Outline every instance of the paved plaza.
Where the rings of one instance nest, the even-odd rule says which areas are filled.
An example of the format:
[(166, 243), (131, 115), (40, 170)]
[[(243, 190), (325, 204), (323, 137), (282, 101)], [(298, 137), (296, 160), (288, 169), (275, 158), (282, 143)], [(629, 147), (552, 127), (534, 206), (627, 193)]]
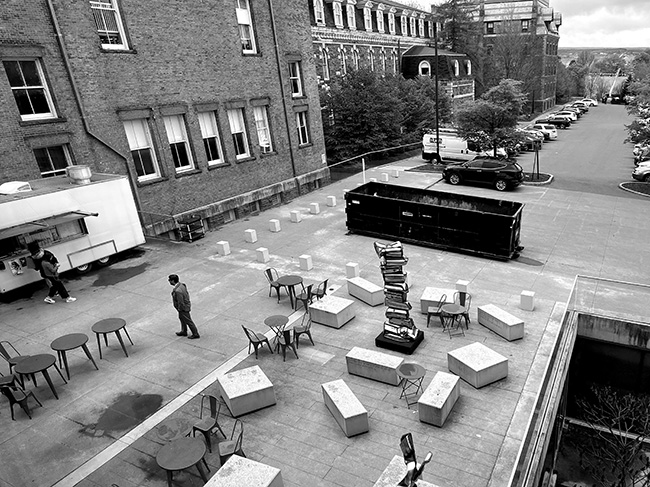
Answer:
[[(79, 349), (68, 353), (71, 377), (66, 385), (55, 371), (52, 375), (59, 401), (40, 377), (33, 390), (44, 405), (33, 409), (31, 422), (19, 407), (12, 422), (6, 400), (0, 399), (1, 451), (0, 487), (45, 486), (166, 486), (165, 472), (156, 464), (155, 455), (166, 442), (157, 425), (172, 417), (197, 422), (201, 393), (218, 394), (217, 379), (230, 371), (258, 365), (273, 383), (277, 404), (240, 417), (244, 424), (243, 449), (248, 458), (280, 468), (286, 487), (371, 487), (399, 450), (400, 435), (411, 431), (419, 457), (434, 452), (422, 478), (436, 486), (501, 487), (508, 483), (571, 287), (577, 274), (649, 284), (650, 252), (646, 245), (650, 224), (644, 216), (649, 202), (642, 198), (557, 190), (550, 186), (524, 186), (506, 194), (479, 187), (454, 187), (439, 181), (439, 174), (407, 171), (423, 163), (417, 157), (367, 171), (367, 179), (398, 169), (399, 178), (389, 177), (393, 184), (524, 202), (521, 242), (525, 247), (520, 258), (506, 262), (405, 244), (415, 324), (426, 333), (424, 343), (407, 359), (426, 368), (425, 389), (438, 371), (447, 371), (447, 352), (478, 341), (508, 358), (508, 377), (478, 390), (461, 380), (460, 397), (442, 429), (418, 421), (417, 405), (408, 409), (398, 387), (347, 374), (345, 356), (353, 346), (374, 349), (374, 338), (382, 329), (385, 308), (354, 301), (355, 318), (339, 329), (313, 324), (314, 345), (302, 336), (297, 359), (288, 351), (286, 361), (266, 348), (248, 356), (243, 326), (272, 335), (263, 319), (280, 313), (299, 320), (303, 311), (293, 312), (285, 293), (279, 304), (270, 291), (262, 270), (271, 265), (282, 274), (300, 274), (307, 285), (329, 279), (329, 294), (347, 298), (345, 263), (358, 262), (362, 277), (376, 284), (383, 283), (372, 238), (347, 234), (343, 193), (363, 182), (358, 174), (249, 218), (231, 223), (192, 244), (153, 240), (104, 269), (66, 281), (75, 303), (44, 304), (45, 287), (32, 296), (0, 305), (1, 339), (10, 341), (24, 354), (48, 353), (53, 339), (68, 333), (87, 333), (98, 371)], [(449, 337), (438, 325), (426, 328), (426, 315), (419, 314), (419, 298), (426, 286), (453, 288), (458, 279), (468, 280), (472, 297), (471, 322), (464, 336)], [(323, 403), (320, 384), (342, 378), (369, 412), (369, 432), (348, 439)], [(510, 343), (476, 322), (476, 307), (493, 303), (525, 321), (525, 338)], [(192, 315), (202, 336), (198, 341), (175, 336), (179, 328), (166, 276), (175, 272), (188, 287), (193, 303)], [(126, 341), (127, 357), (113, 336), (100, 361), (91, 325), (111, 316), (124, 319), (134, 345)], [(196, 468), (174, 474), (174, 486), (203, 485)], [(518, 307), (521, 290), (535, 291), (535, 311), (523, 311)], [(205, 456), (212, 476), (220, 465), (214, 446), (222, 437), (213, 436), (213, 451)], [(224, 405), (220, 424), (229, 435), (234, 421)], [(313, 270), (300, 270), (299, 255), (312, 255)], [(231, 255), (217, 255), (216, 242), (226, 240), (230, 243)], [(256, 248), (268, 248), (270, 263), (256, 262)], [(256, 229), (258, 242), (248, 244), (244, 237), (246, 229)], [(281, 232), (269, 231), (270, 219), (280, 220)], [(291, 210), (301, 211), (301, 223), (290, 222)], [(320, 214), (310, 214), (310, 203), (320, 203)], [(336, 206), (327, 206), (328, 196), (336, 196)]]

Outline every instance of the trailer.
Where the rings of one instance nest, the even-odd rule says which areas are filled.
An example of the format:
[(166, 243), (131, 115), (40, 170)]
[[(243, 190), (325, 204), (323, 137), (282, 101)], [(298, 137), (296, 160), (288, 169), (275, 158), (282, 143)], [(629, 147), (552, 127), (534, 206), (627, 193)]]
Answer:
[(516, 258), (523, 248), (520, 244), (520, 234), (523, 203), (464, 195), (374, 182), (370, 182), (345, 193), (348, 232), (393, 240), (399, 240), (419, 245), (472, 254), (504, 260)]
[(42, 279), (39, 272), (34, 269), (34, 265), (27, 247), (30, 242), (38, 242), (42, 248), (49, 250), (59, 259), (61, 273), (75, 268), (81, 272), (89, 270), (93, 264), (106, 265), (113, 255), (141, 244), (145, 241), (131, 189), (126, 176), (103, 174), (92, 174), (88, 173), (86, 180), (62, 176), (41, 179), (25, 182), (11, 182), (0, 185), (0, 293), (5, 293)]

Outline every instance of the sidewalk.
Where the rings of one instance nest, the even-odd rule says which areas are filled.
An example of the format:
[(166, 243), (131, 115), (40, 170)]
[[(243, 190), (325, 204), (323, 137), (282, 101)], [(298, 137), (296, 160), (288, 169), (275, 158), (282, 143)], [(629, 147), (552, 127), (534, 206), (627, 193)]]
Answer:
[[(438, 485), (489, 486), (505, 485), (544, 365), (549, 342), (556, 334), (559, 314), (577, 273), (645, 283), (650, 252), (644, 247), (650, 224), (641, 217), (646, 201), (527, 186), (502, 194), (489, 189), (446, 185), (436, 174), (402, 171), (422, 164), (418, 157), (390, 164), (401, 171), (390, 183), (525, 202), (521, 239), (525, 249), (518, 260), (501, 262), (410, 245), (405, 246), (412, 289), (409, 295), (416, 325), (427, 333), (424, 342), (410, 360), (428, 369), (423, 385), (427, 386), (437, 371), (446, 370), (446, 352), (479, 340), (510, 359), (509, 378), (479, 390), (461, 382), (461, 397), (443, 428), (424, 425), (399, 396), (399, 389), (346, 374), (345, 355), (354, 346), (374, 348), (373, 339), (382, 329), (384, 308), (355, 303), (356, 318), (339, 330), (313, 325), (314, 346), (302, 339), (298, 360), (289, 352), (286, 362), (264, 349), (257, 360), (246, 353), (247, 342), (240, 325), (266, 332), (264, 317), (293, 312), (285, 295), (280, 304), (270, 296), (262, 270), (269, 265), (284, 273), (302, 274), (307, 284), (330, 278), (331, 294), (346, 297), (345, 264), (352, 261), (360, 264), (362, 278), (382, 283), (371, 238), (346, 234), (343, 190), (362, 182), (359, 174), (245, 220), (232, 223), (194, 243), (149, 242), (131, 256), (97, 272), (67, 282), (76, 303), (44, 304), (41, 294), (0, 306), (1, 339), (10, 341), (24, 354), (46, 353), (53, 338), (72, 332), (86, 332), (99, 371), (77, 350), (69, 354), (71, 379), (66, 386), (54, 372), (59, 402), (40, 380), (35, 392), (45, 407), (34, 408), (31, 422), (19, 409), (12, 423), (5, 399), (0, 405), (3, 459), (0, 486), (165, 486), (167, 481), (154, 456), (163, 443), (152, 428), (166, 417), (186, 417), (193, 423), (198, 417), (199, 391), (216, 392), (215, 379), (231, 369), (259, 365), (274, 384), (277, 405), (244, 416), (244, 451), (248, 457), (281, 468), (286, 486), (372, 486), (394, 455), (399, 454), (399, 437), (410, 430), (420, 456), (432, 449), (434, 458), (425, 471), (425, 480)], [(452, 287), (458, 278), (468, 280), (473, 298), (470, 328), (465, 337), (450, 338), (437, 327), (426, 329), (426, 317), (416, 312), (425, 286)], [(369, 411), (370, 433), (347, 439), (323, 404), (319, 384), (342, 377)], [(493, 303), (526, 320), (525, 339), (508, 343), (476, 323), (476, 306)], [(173, 335), (179, 329), (166, 277), (174, 272), (188, 285), (201, 340), (190, 340)], [(127, 343), (128, 359), (113, 338), (101, 361), (90, 326), (101, 318), (123, 317), (135, 345)], [(524, 289), (535, 291), (537, 308), (532, 313), (518, 310), (519, 294)], [(174, 475), (175, 485), (203, 485), (194, 468)], [(268, 247), (272, 259), (269, 264), (256, 263), (255, 248)], [(314, 263), (313, 271), (300, 271), (297, 257), (310, 253)], [(229, 240), (232, 253), (228, 257), (216, 255), (215, 242)], [(206, 457), (212, 475), (220, 464), (215, 448)], [(245, 243), (244, 229), (257, 229), (258, 243)], [(270, 233), (268, 220), (280, 219), (282, 232)], [(290, 223), (289, 211), (301, 210), (302, 223)], [(385, 167), (368, 170), (368, 179), (389, 171)], [(311, 202), (319, 202), (321, 214), (309, 214)], [(337, 197), (337, 207), (326, 207), (329, 194)], [(226, 415), (223, 427), (228, 434), (234, 421)]]

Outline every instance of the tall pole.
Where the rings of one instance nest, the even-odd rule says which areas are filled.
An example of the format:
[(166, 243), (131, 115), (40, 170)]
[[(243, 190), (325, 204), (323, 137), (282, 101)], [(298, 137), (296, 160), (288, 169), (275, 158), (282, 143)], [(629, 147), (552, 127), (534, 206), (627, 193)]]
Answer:
[(435, 117), (436, 139), (436, 153), (438, 156), (438, 161), (440, 161), (439, 150), (440, 141), (439, 132), (439, 126), (438, 103), (438, 93), (439, 85), (438, 81), (439, 77), (438, 56), (437, 28), (437, 19), (434, 19), (433, 30), (434, 37), (435, 67)]

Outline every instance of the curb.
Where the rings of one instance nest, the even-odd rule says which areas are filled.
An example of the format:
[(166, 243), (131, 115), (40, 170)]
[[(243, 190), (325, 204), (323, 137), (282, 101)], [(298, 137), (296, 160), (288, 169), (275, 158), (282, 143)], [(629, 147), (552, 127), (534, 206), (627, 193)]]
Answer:
[(632, 189), (627, 188), (624, 186), (625, 182), (621, 183), (619, 183), (619, 188), (625, 191), (638, 195), (645, 197), (650, 197), (650, 195), (645, 193), (642, 193)]
[[(527, 181), (522, 183), (522, 185), (539, 186), (541, 186), (551, 184), (552, 180), (553, 182), (554, 176), (551, 174), (546, 174), (550, 177), (547, 181), (539, 182), (535, 182)], [(546, 173), (542, 173), (540, 174), (544, 174)]]

